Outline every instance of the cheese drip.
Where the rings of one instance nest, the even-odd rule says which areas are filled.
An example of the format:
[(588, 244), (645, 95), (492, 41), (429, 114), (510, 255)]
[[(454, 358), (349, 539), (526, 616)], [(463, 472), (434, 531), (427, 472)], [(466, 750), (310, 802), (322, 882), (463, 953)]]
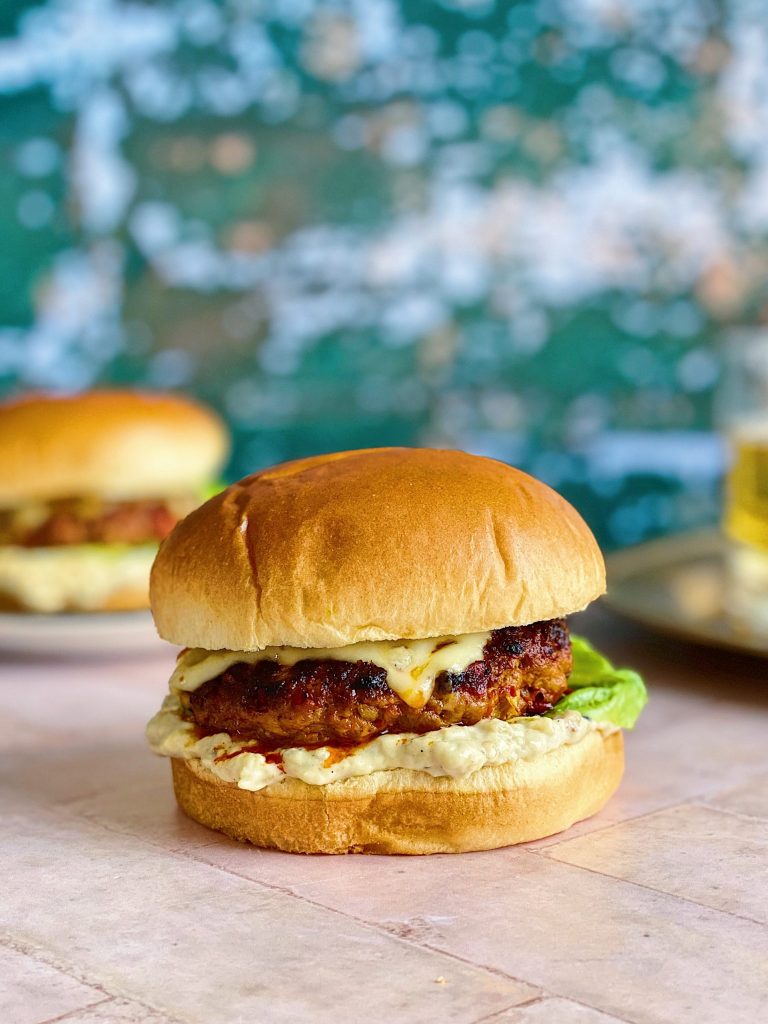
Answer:
[(314, 649), (290, 647), (268, 647), (261, 651), (209, 651), (202, 649), (188, 649), (180, 655), (170, 681), (171, 692), (193, 691), (234, 664), (239, 663), (255, 664), (262, 661), (271, 661), (290, 667), (303, 660), (332, 660), (370, 663), (386, 670), (388, 686), (411, 708), (422, 708), (431, 697), (436, 679), (441, 673), (459, 674), (475, 661), (482, 660), (484, 647), (491, 634), (487, 632), (409, 640), (362, 642), (336, 648)]

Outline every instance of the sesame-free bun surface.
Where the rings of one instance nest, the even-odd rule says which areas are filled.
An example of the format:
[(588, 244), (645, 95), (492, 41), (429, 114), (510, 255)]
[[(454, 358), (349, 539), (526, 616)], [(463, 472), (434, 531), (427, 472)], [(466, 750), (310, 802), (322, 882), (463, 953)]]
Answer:
[(177, 801), (184, 812), (200, 823), (244, 842), (299, 853), (329, 853), (428, 854), (487, 850), (550, 836), (597, 812), (615, 792), (623, 772), (623, 740), (620, 731), (606, 736), (596, 730), (577, 742), (531, 759), (483, 768), (463, 779), (435, 778), (426, 773), (404, 769), (375, 772), (367, 776), (321, 786), (290, 778), (257, 792), (246, 791), (215, 776), (196, 761), (172, 760), (172, 773)]
[(92, 495), (121, 499), (164, 496), (184, 493), (203, 484), (219, 471), (229, 448), (226, 430), (214, 413), (199, 404), (176, 395), (113, 390), (87, 392), (71, 396), (36, 394), (0, 404), (0, 508), (28, 501)]
[(392, 448), (346, 452), (287, 463), (245, 478), (192, 512), (162, 544), (151, 575), (151, 605), (160, 636), (178, 645), (210, 649), (257, 650), (267, 646), (334, 647), (365, 640), (414, 638), (467, 633), (555, 618), (582, 609), (605, 590), (604, 562), (594, 537), (575, 509), (546, 485), (500, 462), (456, 451)]

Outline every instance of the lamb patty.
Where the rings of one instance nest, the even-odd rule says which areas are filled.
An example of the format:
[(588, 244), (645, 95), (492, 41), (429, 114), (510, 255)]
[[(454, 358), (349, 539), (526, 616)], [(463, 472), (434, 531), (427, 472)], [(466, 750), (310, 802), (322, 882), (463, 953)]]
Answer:
[(424, 733), (455, 724), (472, 725), (486, 718), (508, 719), (547, 712), (566, 691), (573, 660), (566, 621), (557, 619), (520, 627), (510, 627), (493, 631), (483, 651), (483, 657), (458, 674), (443, 673), (437, 677), (432, 698), (420, 709), (411, 708), (388, 686), (386, 670), (370, 663), (307, 659), (286, 667), (270, 661), (234, 664), (218, 676), (182, 696), (186, 717), (204, 733), (227, 732), (238, 739), (247, 739), (269, 749), (320, 744), (345, 745), (365, 742), (384, 732)]

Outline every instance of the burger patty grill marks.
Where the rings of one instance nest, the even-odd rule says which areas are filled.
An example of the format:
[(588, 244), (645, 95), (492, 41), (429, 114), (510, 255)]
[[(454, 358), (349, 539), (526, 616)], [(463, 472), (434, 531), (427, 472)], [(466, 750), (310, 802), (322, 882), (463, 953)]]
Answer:
[(409, 706), (419, 708), (426, 704), (433, 691), (436, 678), (442, 673), (460, 674), (473, 662), (482, 660), (484, 648), (490, 636), (490, 630), (454, 636), (398, 640), (365, 641), (334, 648), (309, 649), (286, 646), (269, 647), (259, 651), (207, 651), (203, 649), (185, 650), (179, 657), (170, 681), (171, 691), (183, 690), (191, 691), (220, 675), (235, 664), (270, 661), (284, 667), (311, 660), (315, 662), (338, 661), (346, 663), (364, 663), (370, 668), (385, 670), (387, 685)]
[(562, 618), (520, 627), (510, 627), (493, 631), (483, 651), (483, 657), (458, 674), (443, 673), (437, 677), (431, 698), (420, 709), (410, 707), (388, 686), (386, 670), (370, 663), (307, 659), (290, 666), (268, 661), (234, 664), (193, 691), (180, 694), (187, 719), (205, 733), (225, 732), (270, 747), (363, 743), (384, 732), (428, 732), (451, 725), (471, 725), (487, 718), (509, 719), (546, 713), (566, 691), (572, 664), (567, 625)]

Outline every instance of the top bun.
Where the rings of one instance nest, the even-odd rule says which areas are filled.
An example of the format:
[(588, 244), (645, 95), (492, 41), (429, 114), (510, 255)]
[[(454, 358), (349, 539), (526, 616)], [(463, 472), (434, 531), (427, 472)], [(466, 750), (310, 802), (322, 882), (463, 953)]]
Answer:
[(365, 640), (416, 638), (474, 632), (556, 618), (581, 609), (605, 590), (604, 562), (593, 535), (575, 509), (548, 486), (503, 463), (457, 451), (385, 448), (338, 453), (286, 463), (242, 479), (187, 516), (161, 545), (151, 576), (151, 606), (160, 636), (176, 644), (207, 649), (258, 650), (268, 646), (337, 647)]
[(0, 405), (0, 507), (27, 501), (92, 495), (118, 499), (172, 496), (199, 487), (220, 470), (228, 450), (227, 432), (221, 421), (208, 409), (176, 395), (104, 390), (67, 396), (34, 394)]

